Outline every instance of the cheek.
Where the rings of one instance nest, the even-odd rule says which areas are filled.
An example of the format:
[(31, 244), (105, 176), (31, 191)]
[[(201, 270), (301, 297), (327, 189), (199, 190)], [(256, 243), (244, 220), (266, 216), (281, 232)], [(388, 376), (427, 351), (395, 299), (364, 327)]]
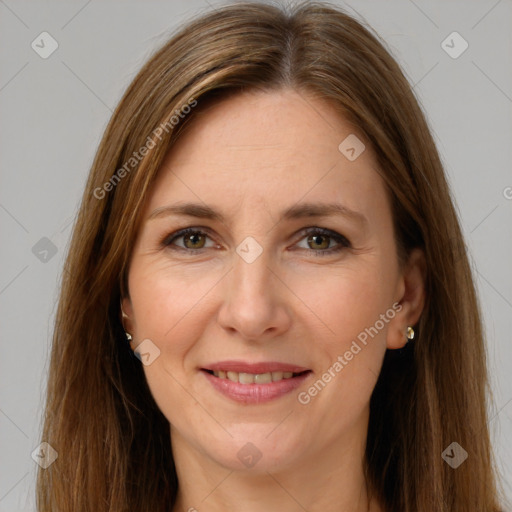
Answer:
[(378, 377), (386, 347), (385, 341), (388, 323), (394, 316), (388, 282), (382, 276), (386, 275), (381, 267), (368, 265), (351, 270), (344, 269), (338, 272), (330, 272), (328, 279), (311, 281), (308, 286), (296, 287), (297, 295), (308, 298), (305, 302), (321, 321), (321, 330), (327, 334), (317, 340), (315, 350), (321, 357), (321, 367), (316, 376), (316, 383), (306, 390), (306, 395), (302, 395), (302, 404), (311, 406), (328, 424), (338, 425), (340, 416), (348, 423), (360, 413), (368, 402)]
[(135, 260), (130, 271), (129, 289), (134, 315), (136, 319), (134, 332), (137, 342), (148, 338), (157, 346), (160, 352), (158, 357), (149, 365), (143, 367), (147, 382), (152, 395), (158, 406), (170, 423), (179, 425), (183, 416), (176, 411), (186, 411), (194, 416), (194, 421), (199, 424), (204, 421), (199, 411), (194, 411), (194, 401), (184, 388), (188, 375), (186, 365), (188, 352), (193, 348), (196, 340), (200, 338), (205, 323), (205, 296), (217, 280), (206, 272), (200, 274), (181, 267), (171, 267), (159, 264), (153, 265)]
[(390, 306), (389, 284), (382, 278), (383, 272), (379, 267), (368, 265), (361, 265), (356, 268), (346, 268), (339, 270), (330, 270), (328, 275), (315, 277), (306, 281), (297, 277), (293, 289), (297, 296), (302, 299), (315, 316), (323, 323), (322, 331), (326, 332), (327, 336), (324, 345), (329, 348), (342, 349), (347, 342), (356, 338), (358, 334), (366, 328), (372, 326)]
[(174, 357), (164, 358), (175, 366), (181, 361), (175, 355), (183, 355), (193, 346), (193, 340), (198, 339), (206, 321), (207, 312), (205, 307), (208, 303), (208, 292), (212, 290), (221, 277), (218, 272), (205, 270), (200, 272), (196, 269), (187, 269), (182, 266), (171, 268), (160, 265), (141, 264), (133, 265), (130, 275), (130, 295), (136, 320), (134, 332), (138, 340), (149, 338), (157, 345), (163, 355), (167, 353)]

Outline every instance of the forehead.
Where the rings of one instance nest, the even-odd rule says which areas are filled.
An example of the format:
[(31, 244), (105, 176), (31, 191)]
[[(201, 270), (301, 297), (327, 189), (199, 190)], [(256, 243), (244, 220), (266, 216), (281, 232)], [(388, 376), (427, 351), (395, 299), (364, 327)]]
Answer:
[(350, 141), (366, 141), (355, 126), (342, 117), (329, 102), (290, 89), (267, 92), (246, 92), (220, 101), (197, 113), (168, 154), (160, 170), (150, 198), (148, 208), (155, 208), (170, 202), (179, 200), (202, 201), (210, 205), (223, 206), (223, 210), (229, 214), (229, 209), (264, 205), (270, 212), (275, 207), (276, 211), (299, 201), (341, 202), (350, 208), (371, 214), (371, 210), (385, 206), (386, 198), (384, 183), (378, 173), (372, 149), (366, 142), (364, 151), (355, 159), (349, 159), (338, 147), (348, 136)]

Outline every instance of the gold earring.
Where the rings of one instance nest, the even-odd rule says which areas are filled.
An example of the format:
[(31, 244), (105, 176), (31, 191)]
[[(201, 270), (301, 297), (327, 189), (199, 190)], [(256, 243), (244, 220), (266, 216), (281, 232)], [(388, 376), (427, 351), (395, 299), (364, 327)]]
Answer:
[[(126, 331), (125, 330), (125, 335), (128, 342), (130, 342), (132, 339), (132, 335)], [(123, 319), (128, 317), (124, 311), (121, 302), (120, 307)], [(124, 325), (123, 326), (124, 328)]]
[(408, 326), (407, 329), (406, 337), (410, 340), (414, 339), (415, 333), (414, 329), (410, 326)]

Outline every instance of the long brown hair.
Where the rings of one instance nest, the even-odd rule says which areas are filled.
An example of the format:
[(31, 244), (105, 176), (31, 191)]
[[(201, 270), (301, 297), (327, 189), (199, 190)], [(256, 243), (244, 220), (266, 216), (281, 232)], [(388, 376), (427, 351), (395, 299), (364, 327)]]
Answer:
[[(388, 351), (371, 401), (365, 465), (368, 484), (388, 512), (498, 512), (498, 476), (493, 462), (486, 413), (490, 393), (480, 312), (457, 215), (436, 147), (417, 99), (399, 67), (375, 33), (337, 7), (325, 3), (307, 2), (284, 9), (267, 4), (241, 3), (224, 6), (193, 19), (149, 59), (128, 88), (107, 126), (88, 179), (62, 278), (62, 287), (55, 325), (42, 438), (60, 454), (56, 462), (38, 473), (37, 498), (39, 512), (168, 511), (175, 503), (178, 485), (170, 444), (169, 424), (152, 399), (141, 365), (125, 342), (119, 311), (120, 298), (124, 295), (131, 248), (137, 233), (140, 212), (164, 156), (187, 125), (208, 102), (245, 90), (288, 88), (331, 102), (342, 116), (354, 123), (372, 144), (383, 177), (389, 187), (397, 241), (403, 261), (413, 247), (423, 248), (427, 262), (426, 305), (417, 327), (418, 339), (401, 351)], [(468, 459), (455, 470), (442, 459), (442, 451), (455, 441), (468, 452)]]

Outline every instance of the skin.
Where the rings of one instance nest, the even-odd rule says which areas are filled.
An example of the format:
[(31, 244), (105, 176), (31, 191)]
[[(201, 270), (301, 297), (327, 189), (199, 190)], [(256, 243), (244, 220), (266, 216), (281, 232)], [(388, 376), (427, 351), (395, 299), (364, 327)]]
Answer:
[[(269, 92), (246, 92), (215, 104), (195, 119), (167, 156), (148, 199), (129, 269), (129, 296), (122, 299), (125, 329), (133, 335), (132, 348), (147, 338), (159, 348), (160, 356), (143, 368), (153, 396), (170, 424), (171, 439), (180, 486), (174, 512), (191, 510), (212, 511), (238, 510), (242, 503), (244, 511), (384, 511), (375, 498), (369, 502), (362, 468), (369, 416), (369, 401), (387, 349), (403, 348), (407, 326), (417, 323), (424, 303), (424, 257), (416, 249), (403, 269), (398, 264), (389, 199), (368, 140), (323, 101), (289, 89)], [(228, 359), (289, 362), (313, 370), (299, 389), (264, 404), (240, 404), (216, 392), (200, 370), (206, 364)], [(298, 402), (298, 392), (308, 390), (366, 328), (371, 326), (397, 302), (400, 309), (384, 326), (321, 391), (306, 404)], [(305, 201), (315, 203), (338, 202), (366, 216), (365, 224), (340, 214), (280, 221), (280, 213), (288, 207)], [(165, 214), (148, 220), (154, 209), (188, 201), (209, 205), (225, 217), (224, 221)], [(355, 161), (348, 160), (337, 147), (349, 134), (355, 134), (367, 147)], [(249, 264), (235, 250), (248, 235), (256, 239), (264, 252)], [(332, 237), (308, 238), (307, 227), (327, 228), (346, 237), (352, 246), (344, 247)], [(249, 441), (262, 456), (253, 467), (246, 467), (236, 455)], [(165, 247), (160, 240), (186, 226), (199, 229), (206, 238), (180, 237)], [(339, 245), (342, 251), (317, 255)]]

